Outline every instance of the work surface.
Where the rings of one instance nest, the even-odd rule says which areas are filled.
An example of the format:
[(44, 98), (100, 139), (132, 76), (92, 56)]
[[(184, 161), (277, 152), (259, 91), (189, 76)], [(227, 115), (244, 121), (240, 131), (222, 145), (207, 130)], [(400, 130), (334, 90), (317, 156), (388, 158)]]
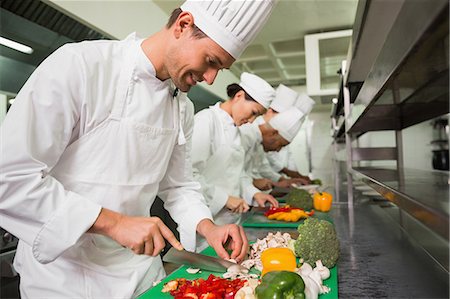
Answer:
[[(349, 207), (347, 203), (334, 203), (330, 213), (336, 228), (340, 240), (341, 248), (340, 258), (338, 262), (338, 298), (449, 298), (448, 276), (439, 269), (435, 268), (426, 255), (415, 245), (414, 241), (408, 238), (388, 214), (382, 204), (363, 197), (356, 198), (353, 208)], [(245, 231), (249, 240), (254, 240), (258, 238), (264, 238), (268, 232), (281, 231), (292, 231), (292, 228), (260, 228), (246, 227)]]

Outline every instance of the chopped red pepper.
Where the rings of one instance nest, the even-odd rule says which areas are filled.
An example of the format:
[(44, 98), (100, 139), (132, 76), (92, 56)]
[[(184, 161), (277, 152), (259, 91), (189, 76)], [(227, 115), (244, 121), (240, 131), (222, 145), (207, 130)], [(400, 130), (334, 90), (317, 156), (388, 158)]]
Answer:
[(215, 276), (211, 274), (206, 280), (201, 278), (192, 281), (181, 278), (177, 279), (178, 283), (178, 288), (169, 292), (175, 299), (194, 298), (204, 299), (233, 298), (235, 294), (238, 290), (244, 286), (246, 280), (242, 279), (238, 279), (230, 280)]
[(287, 207), (281, 207), (275, 208), (277, 207), (273, 207), (264, 213), (265, 216), (268, 216), (275, 213), (280, 212), (289, 212), (293, 210), (303, 210), (299, 208)]

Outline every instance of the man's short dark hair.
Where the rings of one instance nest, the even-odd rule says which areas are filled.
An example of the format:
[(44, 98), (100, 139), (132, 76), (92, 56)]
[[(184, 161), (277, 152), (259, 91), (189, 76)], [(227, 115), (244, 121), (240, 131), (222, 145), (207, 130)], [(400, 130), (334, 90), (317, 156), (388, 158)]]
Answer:
[[(175, 22), (182, 11), (181, 8), (177, 8), (172, 11), (172, 12), (166, 25), (166, 29), (167, 27), (169, 29)], [(203, 38), (208, 36), (200, 29), (194, 24), (193, 26), (193, 30), (192, 35), (198, 39)]]

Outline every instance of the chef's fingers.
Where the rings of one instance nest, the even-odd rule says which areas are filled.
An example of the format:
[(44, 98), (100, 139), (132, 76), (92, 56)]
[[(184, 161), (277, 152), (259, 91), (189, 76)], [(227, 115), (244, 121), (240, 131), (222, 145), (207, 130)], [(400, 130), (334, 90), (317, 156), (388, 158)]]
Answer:
[(240, 228), (240, 226), (236, 225), (232, 225), (229, 230), (229, 236), (231, 237), (232, 241), (232, 249), (231, 258), (237, 260), (238, 262), (238, 257), (241, 257), (242, 250), (244, 243), (244, 238), (246, 241), (246, 235), (241, 233), (243, 232)]
[(149, 240), (145, 241), (144, 245), (145, 249), (144, 247), (144, 252), (142, 252), (146, 255), (153, 255), (154, 248), (153, 243), (153, 242), (152, 238), (149, 238)]
[(231, 257), (232, 258), (234, 259), (239, 263), (244, 260), (247, 254), (249, 247), (248, 241), (242, 226), (238, 226), (239, 230), (239, 233), (241, 237), (242, 243), (237, 242), (233, 244), (233, 251)]
[(142, 243), (134, 245), (131, 247), (131, 249), (135, 254), (143, 254), (144, 252), (145, 243)]
[(246, 203), (244, 203), (244, 207), (243, 211), (244, 213), (248, 211), (250, 208), (248, 204)]
[(157, 256), (164, 248), (166, 244), (162, 235), (158, 233), (153, 235), (153, 250), (151, 254), (153, 256)]
[(279, 206), (279, 202), (272, 196), (269, 196), (267, 200), (272, 206), (273, 207), (277, 207)]
[(183, 247), (181, 243), (177, 240), (175, 236), (169, 228), (159, 219), (160, 220), (155, 223), (157, 224), (162, 235), (173, 247), (179, 250), (183, 250)]
[(216, 250), (217, 255), (223, 259), (230, 259), (230, 257), (228, 253), (224, 247), (225, 246), (227, 245), (220, 243), (219, 242), (219, 246), (214, 246), (215, 252)]
[(238, 257), (237, 260), (239, 262), (243, 261), (247, 256), (247, 255), (249, 248), (249, 243), (244, 230), (242, 226), (239, 226), (239, 230), (241, 235), (243, 239), (243, 243), (241, 253)]

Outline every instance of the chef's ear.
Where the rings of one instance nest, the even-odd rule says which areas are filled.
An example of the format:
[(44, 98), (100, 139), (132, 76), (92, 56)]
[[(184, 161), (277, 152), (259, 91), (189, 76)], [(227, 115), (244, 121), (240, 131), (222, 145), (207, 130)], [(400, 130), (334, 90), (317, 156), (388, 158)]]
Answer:
[(182, 12), (181, 12), (176, 21), (174, 25), (175, 25), (174, 32), (176, 38), (180, 37), (182, 33), (186, 32), (189, 29), (193, 27), (194, 23), (194, 18), (190, 12), (184, 11)]
[(245, 99), (245, 91), (241, 90), (239, 91), (235, 94), (233, 98), (236, 102), (241, 100)]

